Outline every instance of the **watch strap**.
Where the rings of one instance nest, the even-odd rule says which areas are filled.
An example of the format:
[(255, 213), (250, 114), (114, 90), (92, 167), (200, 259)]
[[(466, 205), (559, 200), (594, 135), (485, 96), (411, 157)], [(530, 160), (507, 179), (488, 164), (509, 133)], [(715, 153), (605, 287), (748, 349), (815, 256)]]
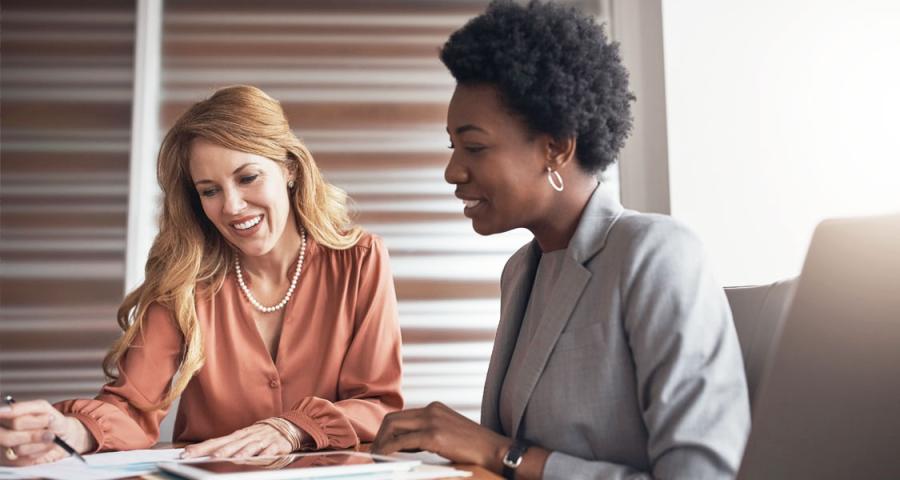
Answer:
[(503, 466), (503, 470), (502, 474), (505, 479), (510, 480), (514, 480), (516, 470), (521, 464), (525, 451), (532, 445), (528, 442), (520, 439), (519, 440), (515, 440), (502, 459)]

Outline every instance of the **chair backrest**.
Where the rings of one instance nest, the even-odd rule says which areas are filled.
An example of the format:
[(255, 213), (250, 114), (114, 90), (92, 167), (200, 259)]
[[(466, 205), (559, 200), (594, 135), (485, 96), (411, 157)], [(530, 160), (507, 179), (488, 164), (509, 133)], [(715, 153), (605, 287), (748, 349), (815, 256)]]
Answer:
[(796, 278), (759, 286), (731, 287), (724, 288), (731, 308), (743, 358), (752, 408), (757, 390), (768, 361), (773, 354), (796, 287)]

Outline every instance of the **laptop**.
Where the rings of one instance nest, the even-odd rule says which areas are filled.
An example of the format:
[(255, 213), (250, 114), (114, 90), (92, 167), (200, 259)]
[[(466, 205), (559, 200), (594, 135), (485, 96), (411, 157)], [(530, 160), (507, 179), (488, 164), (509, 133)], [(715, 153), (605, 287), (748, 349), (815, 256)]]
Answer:
[(816, 229), (780, 339), (763, 379), (755, 409), (751, 432), (738, 477), (744, 480), (769, 479), (900, 479), (900, 215), (824, 221)]

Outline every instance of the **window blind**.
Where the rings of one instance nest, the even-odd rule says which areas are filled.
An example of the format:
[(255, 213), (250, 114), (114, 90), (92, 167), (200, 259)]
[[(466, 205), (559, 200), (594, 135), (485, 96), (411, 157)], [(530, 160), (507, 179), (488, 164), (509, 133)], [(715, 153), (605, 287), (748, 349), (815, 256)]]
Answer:
[(100, 362), (106, 349), (118, 335), (114, 313), (123, 295), (124, 255), (133, 56), (134, 6), (128, 2), (87, 0), (74, 7), (70, 2), (3, 0), (0, 34), (2, 53), (0, 60), (0, 143), (0, 391), (25, 399), (39, 397), (53, 400), (94, 395), (102, 381)]
[[(345, 189), (353, 197), (356, 219), (369, 231), (382, 236), (390, 252), (398, 298), (403, 341), (404, 391), (408, 407), (418, 407), (438, 399), (477, 421), (486, 370), (499, 313), (499, 276), (505, 260), (531, 236), (523, 230), (487, 237), (475, 235), (443, 173), (449, 154), (444, 115), (455, 83), (438, 58), (438, 50), (450, 33), (482, 10), (486, 1), (382, 2), (255, 2), (197, 0), (167, 3), (164, 10), (161, 125), (163, 133), (188, 106), (224, 86), (240, 83), (257, 85), (281, 101), (297, 135), (308, 145), (328, 181)], [(0, 390), (25, 398), (56, 399), (94, 396), (103, 381), (100, 363), (107, 348), (119, 334), (114, 313), (123, 295), (134, 6), (115, 1), (80, 3), (77, 10), (63, 1), (34, 7), (31, 2), (3, 2), (2, 113), (0, 180)], [(170, 438), (172, 415), (168, 416), (162, 438)]]

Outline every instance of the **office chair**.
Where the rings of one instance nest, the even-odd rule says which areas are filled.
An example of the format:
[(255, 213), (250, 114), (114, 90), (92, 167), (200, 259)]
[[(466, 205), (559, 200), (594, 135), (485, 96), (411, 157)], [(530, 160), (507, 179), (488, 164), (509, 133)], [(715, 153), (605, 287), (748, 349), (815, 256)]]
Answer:
[(752, 409), (756, 393), (767, 364), (773, 354), (796, 287), (796, 278), (765, 285), (756, 286), (726, 287), (725, 292), (731, 308), (742, 353)]

